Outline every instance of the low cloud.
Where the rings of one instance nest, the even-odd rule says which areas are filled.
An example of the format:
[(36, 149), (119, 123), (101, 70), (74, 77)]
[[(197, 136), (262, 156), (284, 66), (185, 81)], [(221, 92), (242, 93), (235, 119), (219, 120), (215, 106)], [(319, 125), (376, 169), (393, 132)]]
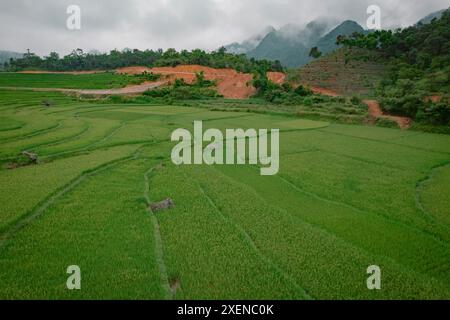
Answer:
[[(415, 0), (265, 0), (91, 0), (3, 0), (0, 6), (0, 49), (24, 52), (28, 48), (41, 55), (54, 51), (65, 54), (78, 47), (87, 50), (97, 49), (104, 52), (113, 49), (134, 48), (145, 49), (170, 48), (185, 49), (199, 48), (210, 50), (235, 41), (241, 41), (259, 32), (269, 25), (279, 28), (289, 23), (304, 25), (313, 20), (325, 17), (339, 21), (350, 19), (358, 22), (364, 26), (367, 18), (366, 10), (369, 5), (376, 4), (381, 8), (383, 28), (405, 27), (413, 24), (431, 12), (450, 6), (450, 0), (433, 0), (429, 1)], [(66, 8), (72, 4), (80, 6), (82, 15), (82, 30), (72, 31), (66, 28)]]

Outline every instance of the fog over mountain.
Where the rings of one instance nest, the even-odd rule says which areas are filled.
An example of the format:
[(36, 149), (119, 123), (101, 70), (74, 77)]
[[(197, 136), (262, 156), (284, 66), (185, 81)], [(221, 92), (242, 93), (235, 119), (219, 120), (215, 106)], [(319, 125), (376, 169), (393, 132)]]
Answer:
[[(86, 52), (95, 49), (102, 51), (125, 48), (152, 49), (164, 48), (188, 49), (199, 48), (212, 51), (223, 45), (235, 42), (240, 43), (259, 33), (267, 26), (272, 26), (278, 30), (290, 23), (303, 27), (311, 21), (316, 21), (324, 16), (335, 19), (338, 23), (351, 19), (366, 28), (367, 12), (368, 6), (374, 4), (373, 0), (245, 0), (124, 0), (45, 0), (33, 1), (25, 0), (3, 0), (0, 5), (0, 49), (25, 53), (27, 48), (40, 55), (47, 55), (51, 50), (65, 55), (75, 48), (83, 48)], [(450, 6), (450, 0), (379, 0), (375, 2), (381, 8), (382, 28), (404, 27), (411, 25), (430, 13)], [(81, 10), (81, 30), (69, 30), (66, 26), (67, 6), (77, 4)], [(251, 40), (249, 49), (255, 44)]]
[[(288, 24), (277, 30), (274, 29), (270, 32), (255, 45), (255, 41), (253, 41), (254, 47), (246, 46), (244, 41), (242, 44), (234, 43), (225, 47), (229, 51), (235, 53), (245, 53), (247, 56), (259, 59), (279, 60), (285, 67), (298, 67), (311, 61), (309, 54), (311, 48), (317, 46), (323, 54), (329, 53), (337, 48), (336, 41), (337, 36), (342, 35), (349, 35), (355, 32), (364, 32), (364, 29), (357, 23), (353, 21), (345, 21), (339, 24), (332, 18), (319, 18), (319, 19), (308, 23), (306, 26), (302, 26), (294, 24)], [(260, 37), (255, 37), (252, 39), (257, 39)]]
[(425, 17), (420, 20), (419, 23), (426, 24), (426, 23), (430, 23), (433, 19), (442, 17), (443, 12), (447, 9), (444, 9), (431, 13)]
[[(313, 59), (309, 56), (311, 48), (316, 47), (323, 54), (329, 53), (337, 49), (336, 39), (340, 35), (344, 35), (348, 36), (356, 32), (361, 33), (370, 32), (355, 21), (351, 20), (340, 22), (336, 19), (332, 17), (322, 17), (310, 22), (304, 26), (292, 23), (287, 24), (277, 30), (271, 27), (265, 30), (273, 29), (266, 36), (261, 38), (261, 33), (252, 37), (251, 46), (247, 44), (248, 40), (241, 43), (234, 42), (234, 43), (225, 47), (229, 52), (241, 54), (243, 53), (252, 58), (260, 59), (279, 60), (286, 67), (295, 68), (306, 64)], [(441, 17), (444, 10), (439, 10), (428, 15), (412, 23), (429, 23), (432, 19)]]
[(265, 29), (251, 37), (245, 40), (241, 43), (235, 42), (226, 46), (227, 52), (238, 54), (246, 53), (256, 48), (267, 35), (276, 30), (271, 26), (267, 26)]
[(14, 52), (10, 51), (0, 50), (0, 69), (2, 68), (4, 63), (9, 61), (11, 58), (15, 59), (20, 58), (24, 55), (22, 53)]

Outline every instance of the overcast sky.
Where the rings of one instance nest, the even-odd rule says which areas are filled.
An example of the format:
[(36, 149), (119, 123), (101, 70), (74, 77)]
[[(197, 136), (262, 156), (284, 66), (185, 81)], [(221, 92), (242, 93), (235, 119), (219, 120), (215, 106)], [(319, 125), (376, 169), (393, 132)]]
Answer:
[[(411, 25), (430, 13), (450, 6), (450, 0), (0, 0), (0, 49), (23, 52), (28, 48), (42, 56), (53, 50), (65, 55), (74, 48), (82, 48), (86, 51), (94, 49), (102, 51), (127, 48), (152, 49), (173, 47), (179, 49), (200, 48), (210, 50), (231, 42), (243, 40), (270, 25), (277, 28), (289, 23), (304, 24), (317, 18), (328, 17), (342, 20), (353, 19), (366, 28), (367, 12), (368, 5), (376, 4), (381, 8), (382, 28), (390, 28)], [(66, 21), (69, 16), (66, 12), (68, 5), (78, 5), (81, 10), (81, 30), (69, 30), (66, 26)]]

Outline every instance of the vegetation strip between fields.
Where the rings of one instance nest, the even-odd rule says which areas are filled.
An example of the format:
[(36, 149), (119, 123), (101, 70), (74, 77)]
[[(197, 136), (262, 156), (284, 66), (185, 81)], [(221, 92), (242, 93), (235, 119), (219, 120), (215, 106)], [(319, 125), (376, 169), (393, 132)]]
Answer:
[(162, 288), (164, 292), (165, 298), (169, 300), (174, 298), (176, 292), (171, 290), (167, 273), (167, 269), (164, 260), (164, 252), (162, 239), (159, 222), (154, 212), (150, 209), (151, 201), (149, 195), (150, 184), (149, 181), (149, 177), (153, 172), (155, 168), (150, 168), (144, 175), (144, 195), (150, 215), (151, 222), (153, 226), (154, 231), (155, 243), (155, 255), (160, 275), (160, 280)]
[(445, 164), (439, 165), (432, 168), (428, 175), (417, 183), (416, 188), (415, 200), (417, 208), (423, 213), (425, 217), (433, 222), (437, 222), (436, 217), (435, 217), (425, 209), (421, 200), (421, 193), (423, 190), (424, 185), (431, 180), (432, 180), (437, 171), (448, 166), (450, 166), (450, 162), (446, 162)]

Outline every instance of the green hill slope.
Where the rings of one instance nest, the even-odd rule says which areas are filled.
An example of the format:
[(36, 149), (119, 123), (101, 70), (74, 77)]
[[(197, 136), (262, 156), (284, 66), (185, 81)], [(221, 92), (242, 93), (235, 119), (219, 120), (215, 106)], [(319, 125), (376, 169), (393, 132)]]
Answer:
[(377, 84), (382, 78), (386, 71), (386, 66), (378, 54), (362, 49), (356, 49), (342, 48), (330, 54), (313, 61), (301, 68), (296, 73), (294, 77), (299, 82), (308, 86), (320, 87), (345, 95), (373, 95)]
[(392, 31), (380, 30), (367, 35), (357, 34), (347, 38), (340, 39), (342, 44), (352, 48), (364, 48), (385, 58), (389, 65), (389, 72), (383, 80), (377, 93), (382, 107), (385, 111), (393, 114), (411, 117), (418, 122), (428, 125), (439, 125), (444, 127), (448, 133), (450, 122), (450, 10), (446, 10), (439, 19), (434, 19), (428, 24), (419, 24), (402, 30)]

